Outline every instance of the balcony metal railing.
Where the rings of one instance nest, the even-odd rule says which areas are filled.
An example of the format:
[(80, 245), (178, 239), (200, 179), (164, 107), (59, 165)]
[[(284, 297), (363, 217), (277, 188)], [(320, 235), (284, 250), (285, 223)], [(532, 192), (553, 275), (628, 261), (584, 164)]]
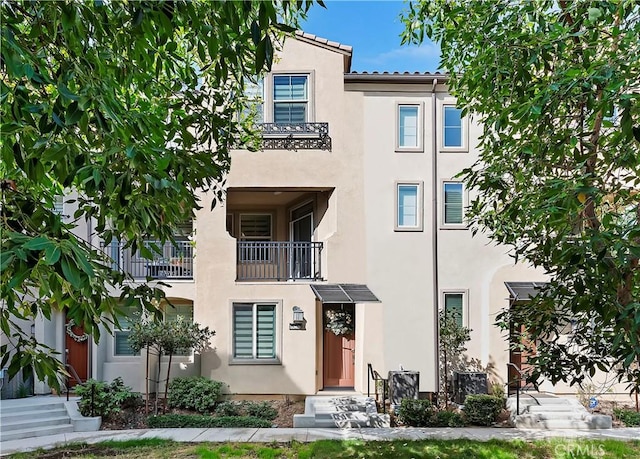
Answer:
[(237, 241), (237, 281), (263, 280), (268, 281), (309, 280), (321, 280), (321, 254), (323, 247), (323, 242), (271, 242)]
[(157, 253), (152, 249), (154, 256), (151, 260), (141, 257), (139, 253), (133, 254), (129, 248), (124, 248), (124, 242), (113, 241), (110, 245), (103, 246), (103, 250), (111, 257), (114, 268), (128, 273), (137, 279), (151, 278), (156, 279), (193, 279), (193, 244), (189, 241), (178, 241), (174, 244), (168, 242), (162, 245), (157, 241), (147, 241), (145, 246), (150, 247), (154, 244), (161, 248), (161, 253)]
[(297, 150), (302, 149), (310, 149), (331, 150), (331, 139), (329, 135), (329, 123), (261, 123), (257, 126), (262, 134), (262, 149), (272, 149)]

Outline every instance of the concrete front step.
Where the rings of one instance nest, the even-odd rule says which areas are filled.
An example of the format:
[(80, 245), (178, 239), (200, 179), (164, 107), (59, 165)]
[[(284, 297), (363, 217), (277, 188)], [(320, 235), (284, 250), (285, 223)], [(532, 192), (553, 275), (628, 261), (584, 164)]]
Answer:
[(2, 432), (0, 432), (0, 441), (4, 442), (5, 441), (16, 440), (34, 437), (53, 435), (57, 434), (73, 432), (75, 428), (70, 424), (63, 424), (59, 425), (53, 425), (38, 427), (31, 427), (19, 430), (4, 431), (5, 425), (2, 426)]
[(529, 394), (520, 399), (520, 415), (516, 414), (516, 400), (512, 397), (508, 398), (507, 407), (512, 413), (511, 418), (515, 426), (519, 428), (550, 429), (612, 429), (612, 417), (603, 415), (592, 415), (576, 398), (558, 397), (548, 394), (541, 394), (537, 395)]
[(358, 395), (349, 395), (347, 396), (308, 396), (305, 401), (305, 413), (301, 415), (294, 415), (294, 427), (301, 428), (325, 427), (332, 428), (375, 427), (389, 427), (390, 420), (388, 415), (379, 415), (377, 411), (375, 400), (371, 398)]
[(53, 408), (45, 411), (41, 410), (18, 411), (8, 412), (8, 413), (3, 410), (0, 416), (0, 423), (4, 426), (8, 426), (23, 421), (31, 421), (35, 419), (41, 419), (44, 417), (68, 417), (67, 411), (63, 405), (59, 407)]
[(9, 423), (5, 423), (4, 418), (2, 420), (2, 433), (15, 430), (23, 430), (31, 428), (35, 428), (58, 425), (71, 424), (69, 416), (66, 413), (62, 416), (57, 416), (41, 415), (40, 417), (29, 420), (25, 420)]

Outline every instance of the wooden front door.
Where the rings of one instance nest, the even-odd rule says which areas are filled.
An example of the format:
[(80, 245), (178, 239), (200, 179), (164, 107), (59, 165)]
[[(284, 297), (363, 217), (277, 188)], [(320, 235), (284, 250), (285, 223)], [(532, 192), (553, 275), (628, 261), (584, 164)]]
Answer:
[(355, 338), (353, 334), (337, 336), (332, 331), (324, 330), (324, 387), (354, 387)]
[(81, 381), (77, 381), (70, 370), (71, 376), (69, 383), (69, 387), (73, 387), (77, 384), (86, 381), (89, 376), (88, 360), (89, 344), (89, 335), (85, 334), (83, 328), (72, 323), (66, 320), (65, 325), (65, 363), (72, 366)]
[(528, 340), (525, 327), (512, 324), (510, 330), (510, 339), (511, 343), (509, 356), (510, 362), (519, 370), (517, 370), (510, 365), (508, 372), (509, 391), (515, 391), (519, 384), (522, 389), (526, 384), (525, 378), (531, 368), (527, 363), (528, 357), (535, 353), (535, 344)]

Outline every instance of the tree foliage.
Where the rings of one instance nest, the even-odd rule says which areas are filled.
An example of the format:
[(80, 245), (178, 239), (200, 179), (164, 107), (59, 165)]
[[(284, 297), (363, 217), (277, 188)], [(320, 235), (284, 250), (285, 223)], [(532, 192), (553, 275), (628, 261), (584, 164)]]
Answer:
[(511, 247), (513, 255), (545, 270), (551, 281), (532, 302), (510, 308), (499, 315), (499, 323), (507, 330), (510, 323), (522, 324), (538, 348), (528, 363), (535, 365), (530, 381), (545, 376), (553, 382), (579, 383), (599, 370), (615, 373), (637, 391), (640, 386), (640, 194), (640, 58), (640, 5), (635, 1), (520, 1), (472, 2), (436, 0), (411, 1), (405, 16), (404, 42), (420, 42), (427, 36), (442, 45), (442, 68), (449, 73), (449, 85), (461, 108), (483, 126), (479, 160), (461, 175), (476, 194), (469, 208), (473, 229), (486, 231), (493, 240)]
[[(229, 147), (252, 140), (251, 126), (236, 119), (243, 106), (242, 94), (245, 81), (270, 68), (274, 52), (286, 32), (291, 32), (313, 1), (209, 2), (210, 1), (5, 1), (1, 3), (0, 123), (2, 200), (1, 331), (9, 339), (2, 347), (2, 367), (9, 362), (10, 377), (22, 367), (57, 388), (56, 372), (63, 371), (52, 350), (21, 333), (17, 319), (51, 318), (52, 311), (61, 309), (98, 342), (101, 324), (119, 312), (119, 306), (137, 306), (153, 310), (151, 301), (163, 298), (162, 290), (133, 282), (125, 273), (115, 271), (99, 247), (91, 245), (77, 229), (80, 223), (89, 222), (93, 241), (123, 240), (131, 250), (151, 259), (153, 250), (142, 243), (146, 239), (169, 241), (178, 222), (189, 218), (200, 205), (198, 192), (214, 190), (220, 198), (220, 184), (229, 165)], [(75, 214), (64, 218), (53, 210), (56, 196), (75, 192)]]
[(465, 358), (466, 345), (470, 338), (471, 329), (460, 324), (458, 315), (452, 312), (448, 312), (443, 309), (439, 311), (439, 339), (440, 369), (440, 389), (445, 406), (448, 405), (450, 398), (450, 390), (449, 381), (453, 381), (453, 375), (454, 371), (462, 371), (467, 370)]

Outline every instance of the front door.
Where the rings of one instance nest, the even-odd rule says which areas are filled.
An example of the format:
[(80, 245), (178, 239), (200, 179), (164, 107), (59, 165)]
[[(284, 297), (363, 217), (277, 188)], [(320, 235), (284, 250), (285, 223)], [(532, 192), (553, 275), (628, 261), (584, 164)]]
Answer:
[[(355, 362), (355, 322), (354, 309), (353, 305), (343, 305), (337, 308), (329, 308), (325, 309), (324, 329), (323, 360), (323, 367), (324, 371), (323, 384), (325, 389), (333, 387), (346, 388), (354, 386)], [(350, 332), (337, 335), (332, 331), (326, 328), (328, 319), (326, 309), (343, 313), (351, 314), (352, 328)]]
[(81, 326), (76, 325), (72, 320), (65, 320), (65, 363), (72, 366), (81, 381), (77, 381), (72, 371), (68, 369), (71, 375), (69, 382), (69, 387), (72, 387), (79, 383), (85, 382), (89, 376), (89, 361), (88, 357), (89, 347), (89, 335), (86, 334)]
[(510, 339), (511, 343), (509, 355), (511, 365), (509, 365), (508, 375), (509, 389), (510, 392), (515, 391), (517, 387), (523, 388), (526, 384), (525, 378), (531, 369), (530, 365), (527, 363), (528, 357), (535, 353), (535, 344), (528, 340), (525, 326), (512, 324), (510, 328)]

